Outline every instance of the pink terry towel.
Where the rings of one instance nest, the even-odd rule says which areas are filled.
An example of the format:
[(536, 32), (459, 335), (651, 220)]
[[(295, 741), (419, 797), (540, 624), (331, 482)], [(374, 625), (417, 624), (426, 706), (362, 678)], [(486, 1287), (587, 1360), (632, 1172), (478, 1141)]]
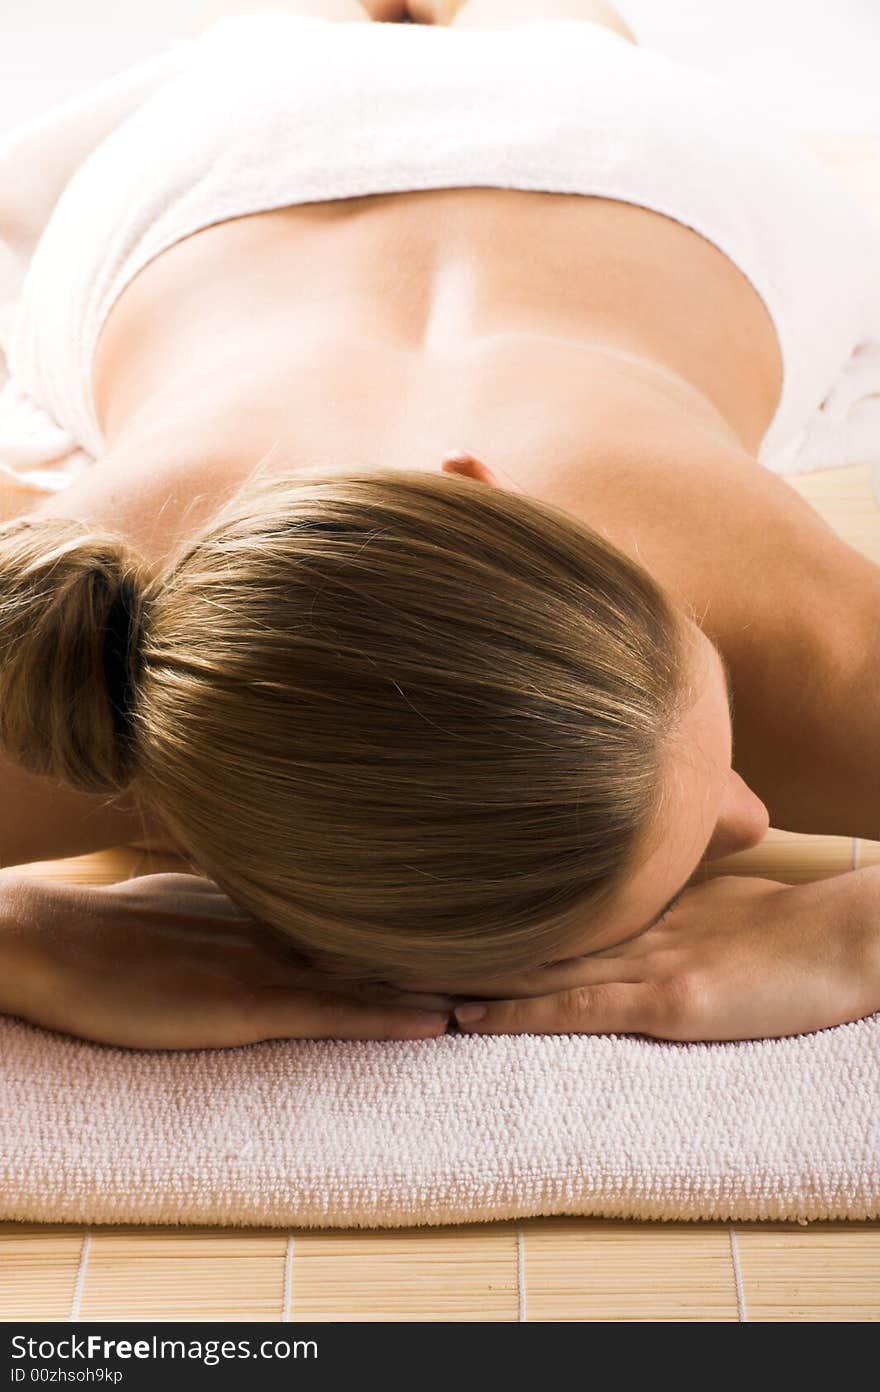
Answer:
[(419, 1042), (275, 1041), (232, 1049), (178, 1052), (126, 1050), (91, 1044), (0, 1016), (0, 1218), (29, 1221), (303, 1227), (391, 1227), (572, 1213), (651, 1220), (866, 1220), (880, 1217), (880, 1013), (862, 1021), (780, 1040), (679, 1044), (632, 1036), (451, 1036)]

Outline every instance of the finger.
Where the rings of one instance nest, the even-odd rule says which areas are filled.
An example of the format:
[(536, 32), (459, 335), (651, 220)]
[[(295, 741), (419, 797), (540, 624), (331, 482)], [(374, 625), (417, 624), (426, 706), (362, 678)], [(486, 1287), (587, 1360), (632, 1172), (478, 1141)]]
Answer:
[(385, 1040), (434, 1038), (446, 1033), (450, 1017), (447, 1012), (377, 1006), (315, 992), (284, 992), (261, 1000), (256, 1007), (256, 1026), (261, 1032), (258, 1038), (321, 1038)]
[(555, 1033), (600, 1034), (652, 1033), (657, 1020), (657, 995), (652, 983), (615, 981), (596, 985), (578, 986), (555, 994), (511, 1000), (473, 1003), (455, 1008), (454, 1015), (461, 1030), (468, 1034), (540, 1034)]

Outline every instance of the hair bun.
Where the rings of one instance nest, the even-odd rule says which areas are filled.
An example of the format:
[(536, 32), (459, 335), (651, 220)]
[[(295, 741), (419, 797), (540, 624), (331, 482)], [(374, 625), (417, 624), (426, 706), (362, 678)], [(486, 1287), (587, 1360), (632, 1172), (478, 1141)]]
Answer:
[(134, 666), (142, 609), (141, 596), (129, 579), (121, 578), (115, 598), (111, 601), (106, 617), (102, 661), (115, 736), (119, 742), (131, 741), (132, 733), (132, 714), (134, 695)]
[(57, 778), (84, 791), (121, 791), (133, 778), (135, 758), (134, 717), (139, 643), (144, 614), (143, 563), (127, 547), (121, 537), (94, 531), (67, 518), (16, 518), (0, 526), (0, 734), (5, 752), (29, 771)]

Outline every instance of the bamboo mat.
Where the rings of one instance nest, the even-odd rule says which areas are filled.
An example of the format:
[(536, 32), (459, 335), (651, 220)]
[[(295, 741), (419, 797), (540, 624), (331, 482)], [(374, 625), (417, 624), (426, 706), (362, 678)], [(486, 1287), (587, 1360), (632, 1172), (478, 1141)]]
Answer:
[[(284, 1231), (265, 1229), (102, 1227), (0, 1223), (0, 1321), (22, 1320), (377, 1321), (594, 1321), (880, 1321), (880, 1222), (793, 1224), (642, 1223), (584, 1218), (542, 1218), (431, 1229)], [(880, 842), (770, 832), (759, 848), (715, 863), (712, 873), (744, 873), (797, 882), (880, 862)], [(880, 564), (880, 514), (867, 468), (853, 467), (788, 479), (840, 536), (876, 564)], [(880, 219), (880, 143), (873, 137), (822, 137), (805, 137), (806, 143)], [(163, 869), (169, 862), (151, 854), (122, 848), (99, 855), (29, 867), (32, 874), (92, 882), (107, 882)], [(11, 515), (29, 504), (5, 488), (0, 491), (0, 514)]]
[(880, 1224), (817, 1224), (802, 1228), (783, 1224), (636, 1224), (613, 1220), (550, 1218), (448, 1228), (292, 1233), (257, 1230), (99, 1228), (88, 1233), (68, 1227), (0, 1224), (0, 1306), (3, 1320), (360, 1321), (877, 1321), (880, 1298)]

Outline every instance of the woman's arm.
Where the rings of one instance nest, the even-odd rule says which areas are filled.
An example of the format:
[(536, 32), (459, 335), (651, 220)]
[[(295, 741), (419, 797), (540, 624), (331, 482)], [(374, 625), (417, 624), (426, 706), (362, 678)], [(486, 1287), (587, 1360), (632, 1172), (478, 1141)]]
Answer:
[(0, 1011), (39, 1026), (110, 1046), (156, 1049), (222, 1048), (277, 1038), (420, 1039), (445, 1033), (451, 1002), (433, 996), (387, 992), (385, 1000), (353, 991), (345, 996), (260, 923), (238, 909), (210, 878), (188, 874), (155, 874), (101, 887), (41, 882), (23, 875), (1, 874), (0, 879)]
[[(755, 878), (722, 875), (689, 891), (658, 925), (622, 944), (550, 967), (522, 979), (496, 982), (481, 1001), (470, 1001), (473, 1017), (456, 1007), (456, 1019), (470, 1033), (636, 1033), (674, 1041), (720, 1041), (771, 1038), (808, 1033), (861, 1019), (880, 1011), (880, 865), (796, 886)], [(456, 982), (430, 982), (430, 989), (457, 994)]]

